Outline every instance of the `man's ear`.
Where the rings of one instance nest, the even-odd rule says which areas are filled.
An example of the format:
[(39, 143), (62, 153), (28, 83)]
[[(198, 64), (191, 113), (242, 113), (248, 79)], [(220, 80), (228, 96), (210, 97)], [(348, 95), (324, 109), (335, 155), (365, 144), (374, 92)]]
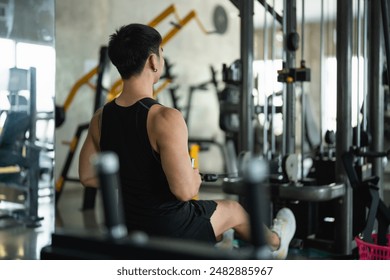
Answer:
[(148, 58), (148, 64), (151, 70), (154, 71), (158, 68), (158, 60), (156, 55), (155, 54), (151, 54)]

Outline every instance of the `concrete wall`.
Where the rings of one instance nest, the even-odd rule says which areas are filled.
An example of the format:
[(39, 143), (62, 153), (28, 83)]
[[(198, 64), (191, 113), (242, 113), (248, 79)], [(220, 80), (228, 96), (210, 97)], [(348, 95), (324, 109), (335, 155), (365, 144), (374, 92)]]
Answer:
[[(174, 85), (179, 86), (177, 93), (182, 106), (186, 103), (189, 87), (210, 80), (211, 76), (210, 65), (218, 70), (218, 80), (222, 80), (221, 71), (223, 62), (229, 64), (239, 57), (240, 53), (239, 35), (239, 21), (238, 11), (229, 1), (223, 0), (194, 1), (190, 0), (116, 0), (112, 1), (106, 0), (56, 0), (56, 53), (57, 57), (56, 82), (56, 105), (63, 105), (73, 84), (82, 76), (98, 64), (99, 47), (107, 44), (108, 36), (113, 33), (116, 28), (132, 22), (137, 22), (146, 24), (171, 4), (175, 5), (178, 14), (183, 17), (193, 9), (207, 30), (213, 30), (213, 10), (216, 5), (221, 5), (228, 11), (229, 23), (227, 32), (223, 35), (215, 34), (205, 35), (194, 20), (184, 27), (164, 48), (165, 57), (174, 64), (172, 71), (176, 78)], [(93, 113), (94, 91), (85, 85), (77, 94), (67, 113), (65, 123), (56, 130), (56, 158), (55, 175), (57, 179), (63, 167), (70, 146), (63, 145), (63, 141), (70, 141), (78, 125), (89, 121)], [(213, 139), (222, 142), (224, 137), (218, 126), (218, 103), (215, 91), (210, 85), (210, 90), (195, 94), (189, 125), (190, 137)], [(222, 170), (223, 166), (222, 156), (216, 147), (212, 147), (209, 151), (201, 154), (200, 167), (204, 170), (217, 172)], [(163, 36), (170, 27), (169, 21), (175, 21), (175, 17), (171, 16), (156, 28)], [(162, 92), (159, 96), (159, 101), (164, 104), (171, 105), (168, 92)], [(69, 175), (77, 177), (78, 150)], [(112, 83), (120, 76), (112, 69)]]

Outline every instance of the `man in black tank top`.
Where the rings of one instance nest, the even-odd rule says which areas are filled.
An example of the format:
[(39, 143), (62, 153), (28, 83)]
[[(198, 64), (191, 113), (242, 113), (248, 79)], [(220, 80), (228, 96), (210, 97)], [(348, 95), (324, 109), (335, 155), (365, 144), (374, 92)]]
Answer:
[[(131, 24), (122, 27), (110, 36), (108, 51), (111, 61), (117, 68), (123, 81), (123, 89), (121, 94), (96, 112), (91, 121), (87, 136), (80, 153), (79, 168), (80, 181), (84, 186), (98, 187), (98, 182), (90, 163), (90, 157), (100, 151), (113, 151), (118, 155), (120, 164), (120, 179), (122, 187), (122, 195), (126, 224), (129, 230), (141, 230), (151, 235), (165, 236), (197, 240), (213, 243), (219, 240), (224, 232), (233, 228), (236, 234), (244, 240), (250, 241), (250, 227), (248, 215), (244, 209), (237, 201), (229, 200), (211, 201), (191, 199), (198, 194), (201, 181), (199, 170), (192, 168), (189, 155), (187, 126), (182, 115), (178, 110), (162, 106), (153, 99), (153, 85), (158, 82), (164, 67), (163, 49), (161, 47), (162, 38), (156, 30), (148, 26), (140, 24)], [(289, 209), (283, 208), (278, 213), (271, 230), (265, 227), (266, 237), (274, 258), (282, 259), (286, 258), (289, 244), (295, 232), (295, 217)]]

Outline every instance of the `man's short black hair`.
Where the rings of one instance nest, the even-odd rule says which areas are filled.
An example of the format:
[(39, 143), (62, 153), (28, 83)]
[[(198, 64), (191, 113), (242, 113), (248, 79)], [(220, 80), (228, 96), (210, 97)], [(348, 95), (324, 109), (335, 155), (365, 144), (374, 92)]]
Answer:
[(140, 74), (144, 67), (146, 61), (150, 54), (155, 54), (159, 57), (159, 50), (162, 40), (161, 36), (157, 30), (149, 26), (141, 24), (129, 24), (120, 28), (113, 34), (110, 37), (108, 48), (108, 54), (111, 61), (116, 67), (121, 75), (122, 79), (128, 79), (133, 76)]

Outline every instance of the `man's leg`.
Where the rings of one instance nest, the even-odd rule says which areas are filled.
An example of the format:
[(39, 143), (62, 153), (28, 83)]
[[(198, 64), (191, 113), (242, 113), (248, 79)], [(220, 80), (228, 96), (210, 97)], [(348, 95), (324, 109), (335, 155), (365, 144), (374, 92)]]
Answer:
[[(219, 240), (224, 232), (232, 228), (233, 228), (238, 236), (246, 241), (250, 241), (250, 228), (249, 215), (241, 205), (237, 201), (229, 200), (221, 200), (217, 202), (217, 207), (211, 218), (211, 223), (217, 240)], [(285, 258), (288, 248), (288, 246), (295, 232), (295, 218), (291, 210), (283, 207), (278, 213), (272, 227), (273, 231), (269, 229), (264, 225), (266, 241), (272, 250), (279, 255), (279, 250), (283, 251), (280, 256), (276, 255), (274, 256), (278, 258)], [(281, 239), (284, 238), (282, 249), (281, 246)]]
[(217, 200), (217, 207), (215, 211), (211, 217), (211, 223), (217, 240), (219, 240), (224, 232), (232, 228), (233, 228), (238, 235), (243, 239), (249, 241), (250, 239), (250, 229), (249, 218), (247, 213), (243, 207), (236, 201), (230, 200)]

